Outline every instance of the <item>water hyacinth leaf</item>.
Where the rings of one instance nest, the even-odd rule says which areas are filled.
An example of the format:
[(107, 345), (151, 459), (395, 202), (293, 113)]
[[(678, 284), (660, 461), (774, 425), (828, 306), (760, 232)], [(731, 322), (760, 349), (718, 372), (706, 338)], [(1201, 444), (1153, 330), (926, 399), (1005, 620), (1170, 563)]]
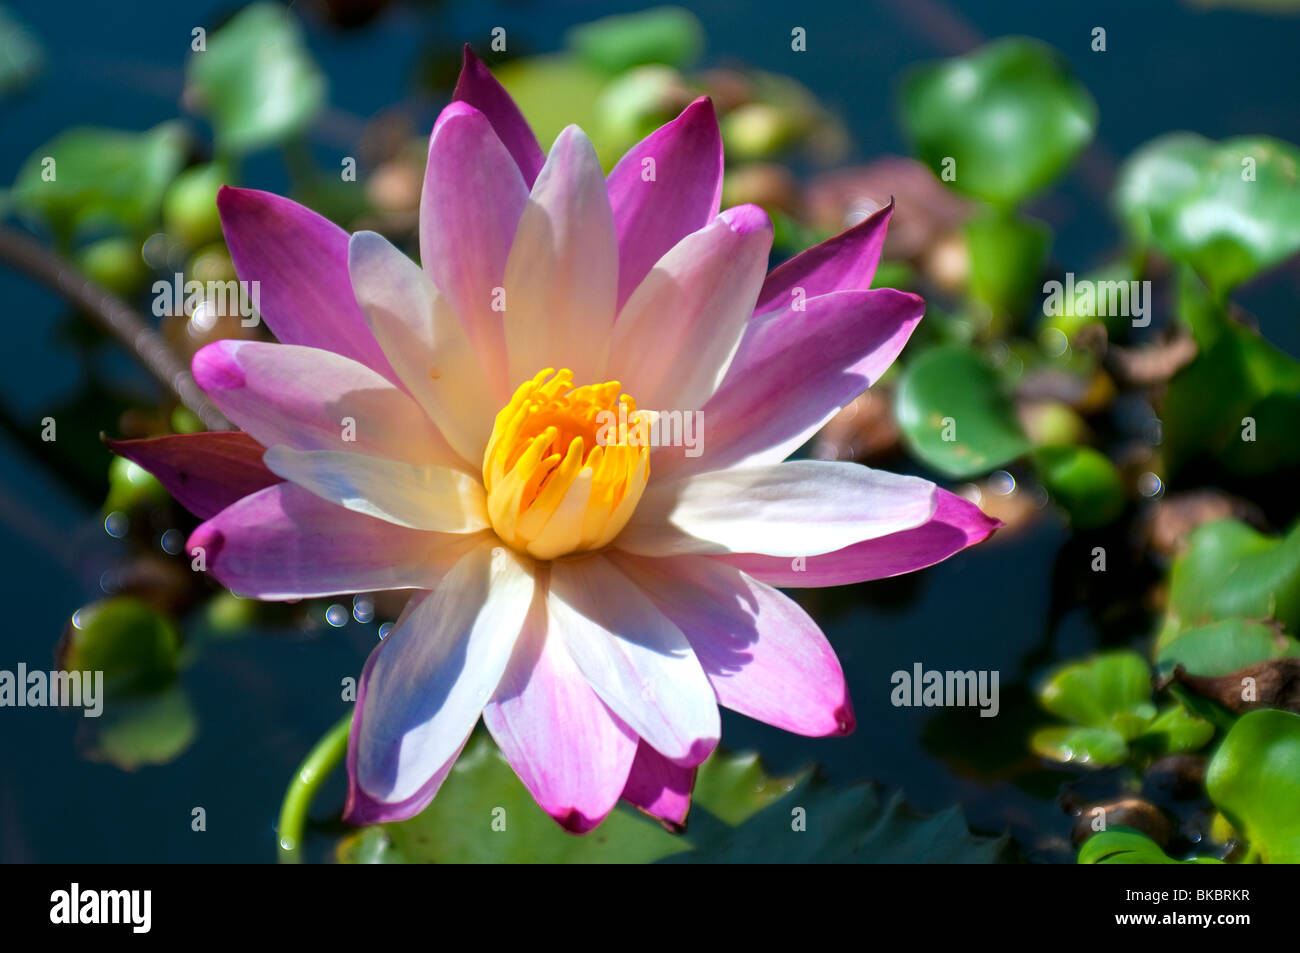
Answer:
[(1041, 222), (993, 212), (969, 219), (963, 227), (969, 258), (969, 292), (973, 299), (983, 304), (991, 316), (992, 330), (1000, 333), (1008, 329), (1039, 291), (1039, 276), (1046, 261), (1051, 243), (1051, 231)]
[(957, 190), (1007, 209), (1056, 180), (1093, 136), (1097, 121), (1097, 105), (1056, 51), (1035, 39), (1011, 37), (992, 42), (968, 55), (917, 68), (904, 79), (899, 100), (899, 117), (921, 160)]
[(1127, 755), (1127, 743), (1148, 731), (1158, 712), (1151, 700), (1152, 692), (1150, 674), (1146, 661), (1137, 653), (1126, 650), (1104, 653), (1084, 661), (1065, 665), (1053, 672), (1040, 690), (1037, 699), (1045, 710), (1070, 723), (1071, 727), (1053, 726), (1039, 730), (1030, 741), (1037, 754), (1056, 759), (1102, 765), (1120, 763)]
[(214, 127), (218, 150), (224, 154), (241, 154), (284, 141), (301, 132), (312, 122), (326, 101), (326, 80), (307, 50), (297, 20), (284, 9), (267, 2), (247, 7), (206, 39), (206, 50), (192, 52), (187, 65), (185, 104), (209, 117)]
[(1264, 660), (1285, 657), (1300, 657), (1300, 642), (1281, 632), (1273, 625), (1246, 619), (1228, 619), (1184, 631), (1161, 649), (1157, 656), (1157, 667), (1164, 674), (1180, 664), (1189, 674), (1200, 676), (1223, 676)]
[(570, 124), (580, 125), (591, 138), (603, 166), (607, 172), (622, 153), (618, 144), (611, 145), (604, 135), (597, 105), (609, 77), (571, 55), (529, 56), (493, 68), (494, 75), (514, 100), (544, 149), (548, 149), (562, 130)]
[[(687, 833), (675, 835), (622, 803), (594, 832), (578, 838), (565, 833), (537, 806), (492, 744), (483, 736), (470, 742), (435, 801), (420, 815), (407, 821), (366, 828), (344, 839), (337, 851), (340, 861), (357, 863), (464, 862), (721, 862), (738, 859), (774, 862), (923, 860), (982, 863), (996, 860), (1004, 848), (1004, 839), (973, 836), (956, 807), (927, 819), (915, 818), (896, 796), (886, 806), (867, 784), (839, 790), (811, 779), (808, 773), (785, 778), (767, 776), (754, 755), (714, 755), (700, 767)], [(806, 819), (806, 831), (791, 825), (798, 808)]]
[(1119, 471), (1106, 456), (1093, 448), (1082, 446), (1051, 446), (1040, 448), (1035, 454), (1040, 476), (1053, 499), (1065, 509), (1075, 529), (1087, 530), (1108, 524), (1119, 516), (1125, 505), (1125, 490)]
[(1289, 143), (1261, 136), (1242, 137), (1215, 142), (1190, 133), (1172, 133), (1149, 142), (1128, 159), (1121, 171), (1115, 194), (1116, 207), (1136, 239), (1150, 242), (1171, 258), (1191, 265), (1220, 296), (1234, 287), (1300, 251), (1300, 150)]
[(1162, 415), (1168, 465), (1175, 470), (1200, 455), (1210, 455), (1230, 471), (1245, 475), (1257, 475), (1300, 464), (1300, 444), (1294, 438), (1300, 414), (1300, 364), (1251, 330), (1235, 323), (1226, 323), (1190, 364), (1178, 372), (1169, 384)]
[(1173, 704), (1163, 709), (1136, 743), (1165, 754), (1189, 752), (1198, 750), (1208, 743), (1214, 735), (1215, 727), (1209, 722), (1188, 711), (1182, 704)]
[(39, 221), (64, 240), (81, 228), (114, 228), (136, 233), (146, 230), (158, 217), (165, 189), (180, 169), (186, 146), (184, 133), (179, 123), (167, 122), (141, 133), (88, 127), (69, 128), (33, 152), (21, 167), (10, 195), (16, 211)]
[(75, 614), (59, 647), (60, 667), (68, 671), (100, 671), (104, 672), (105, 692), (110, 697), (158, 691), (171, 683), (179, 670), (180, 637), (171, 620), (142, 600), (129, 596), (116, 596), (85, 606)]
[(114, 701), (95, 728), (93, 756), (111, 763), (124, 770), (131, 771), (145, 765), (163, 764), (173, 760), (192, 745), (198, 730), (198, 720), (186, 693), (178, 684), (157, 693)]
[(1211, 799), (1267, 863), (1300, 863), (1300, 715), (1276, 710), (1264, 709), (1243, 714), (1224, 739), (1207, 769), (1206, 788)]
[(1164, 622), (1156, 646), (1160, 652), (1183, 633), (1219, 620), (1238, 618), (1278, 622), (1284, 631), (1295, 632), (1300, 626), (1300, 523), (1282, 537), (1269, 537), (1237, 520), (1218, 520), (1200, 526), (1189, 536), (1186, 551), (1176, 559), (1171, 574), (1170, 594)]
[(975, 476), (1010, 462), (1031, 448), (1016, 419), (1013, 408), (993, 368), (974, 351), (959, 345), (948, 345), (929, 350), (910, 362), (902, 376), (894, 402), (897, 420), (908, 447), (920, 460), (947, 476), (960, 479)]
[(1077, 860), (1080, 865), (1101, 864), (1220, 864), (1220, 860), (1209, 857), (1194, 857), (1184, 861), (1172, 858), (1154, 841), (1146, 835), (1131, 828), (1117, 826), (1092, 835), (1080, 848)]
[(1037, 730), (1030, 738), (1030, 749), (1042, 757), (1064, 763), (1071, 762), (1093, 766), (1109, 766), (1123, 763), (1127, 759), (1129, 752), (1127, 740), (1121, 732), (1109, 726), (1053, 726)]
[(689, 67), (697, 60), (704, 47), (704, 31), (698, 19), (689, 11), (680, 7), (664, 6), (628, 14), (608, 16), (573, 28), (565, 35), (566, 46), (575, 51), (587, 64), (610, 73), (618, 73), (643, 64), (662, 64), (679, 68)]
[(206, 163), (184, 170), (169, 187), (163, 201), (163, 222), (167, 233), (192, 249), (222, 237), (221, 224), (216, 202), (218, 189), (230, 179), (228, 169), (222, 163)]

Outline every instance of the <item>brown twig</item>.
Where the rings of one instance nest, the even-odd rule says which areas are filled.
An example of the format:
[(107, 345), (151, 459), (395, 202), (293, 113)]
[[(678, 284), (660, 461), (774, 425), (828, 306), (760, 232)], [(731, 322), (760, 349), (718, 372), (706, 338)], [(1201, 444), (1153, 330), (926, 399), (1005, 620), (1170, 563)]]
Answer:
[(13, 229), (0, 226), (0, 261), (30, 276), (57, 293), (88, 316), (125, 346), (152, 375), (159, 382), (211, 430), (231, 429), (231, 424), (207, 398), (195, 382), (189, 370), (158, 333), (141, 320), (125, 302), (93, 282), (68, 262), (36, 240)]

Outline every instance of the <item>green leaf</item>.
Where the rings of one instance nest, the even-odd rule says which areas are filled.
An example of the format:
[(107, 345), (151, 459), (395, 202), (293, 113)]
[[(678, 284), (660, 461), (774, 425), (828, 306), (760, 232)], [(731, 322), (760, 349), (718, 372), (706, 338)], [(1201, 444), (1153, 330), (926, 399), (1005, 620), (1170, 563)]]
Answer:
[[(901, 121), (921, 160), (958, 190), (1005, 208), (1015, 205), (1058, 178), (1092, 137), (1097, 123), (1096, 103), (1055, 50), (1031, 38), (1011, 37), (992, 42), (970, 54), (915, 69), (903, 81), (899, 103)], [(945, 178), (945, 160), (953, 160), (952, 175)]]
[(1051, 243), (1051, 230), (1041, 222), (1014, 217), (998, 212), (971, 217), (963, 226), (969, 255), (969, 292), (973, 299), (987, 307), (991, 316), (991, 333), (998, 335), (1005, 333), (1038, 293), (1040, 275), (1047, 258)]
[(166, 231), (190, 248), (196, 248), (206, 243), (220, 239), (222, 232), (216, 199), (219, 188), (229, 180), (229, 170), (221, 163), (206, 163), (187, 169), (178, 175), (164, 197), (163, 218)]
[(603, 166), (608, 169), (619, 156), (611, 146), (601, 139), (599, 114), (597, 105), (609, 77), (572, 56), (550, 55), (521, 58), (494, 68), (494, 74), (515, 101), (544, 149), (548, 150), (561, 131), (570, 124), (579, 125), (591, 136)]
[(670, 859), (679, 862), (720, 862), (729, 860), (800, 861), (836, 861), (991, 862), (1002, 852), (1004, 840), (971, 836), (956, 807), (926, 820), (914, 818), (896, 797), (882, 808), (875, 790), (863, 784), (840, 790), (811, 779), (808, 773), (776, 779), (764, 774), (755, 755), (714, 755), (700, 767), (687, 834), (674, 834), (622, 803), (594, 832), (578, 837), (566, 833), (539, 808), (489, 739), (480, 735), (466, 748), (437, 797), (423, 813), (407, 821), (366, 828), (345, 839), (337, 848), (340, 861), (356, 863), (454, 862), (641, 863)]
[(163, 764), (174, 760), (192, 744), (198, 729), (197, 718), (185, 692), (180, 686), (174, 685), (157, 694), (113, 701), (102, 720), (102, 724), (96, 723), (95, 756), (128, 771), (147, 765)]
[(1190, 364), (1180, 370), (1169, 383), (1162, 416), (1167, 463), (1174, 471), (1202, 453), (1210, 454), (1229, 470), (1245, 475), (1258, 475), (1300, 464), (1300, 441), (1295, 440), (1296, 424), (1300, 417), (1300, 363), (1278, 350), (1253, 331), (1235, 323), (1226, 323)]
[(704, 29), (694, 14), (680, 7), (664, 6), (628, 14), (608, 16), (573, 28), (565, 36), (566, 45), (590, 65), (610, 73), (619, 73), (636, 66), (647, 64), (663, 64), (679, 68), (689, 67), (699, 58), (705, 43)]
[(1300, 656), (1300, 643), (1268, 624), (1244, 619), (1228, 619), (1184, 631), (1160, 650), (1157, 656), (1157, 666), (1163, 673), (1171, 670), (1181, 664), (1190, 675), (1213, 677), (1226, 675), (1251, 665), (1274, 658)]
[(75, 614), (60, 646), (60, 664), (64, 670), (103, 671), (105, 681), (105, 692), (111, 699), (121, 695), (155, 692), (171, 684), (178, 671), (180, 644), (179, 634), (170, 619), (143, 601), (131, 596), (117, 596), (85, 606)]
[(1160, 754), (1198, 751), (1211, 740), (1215, 732), (1214, 725), (1190, 712), (1181, 704), (1175, 703), (1163, 709), (1136, 743), (1155, 747)]
[(1149, 241), (1171, 258), (1193, 266), (1220, 296), (1244, 281), (1300, 251), (1300, 150), (1288, 143), (1262, 136), (1234, 138), (1218, 143), (1190, 133), (1172, 133), (1148, 142), (1126, 161), (1118, 179), (1115, 198), (1121, 216), (1139, 242)]
[(10, 195), (16, 210), (39, 220), (66, 241), (77, 229), (108, 226), (135, 233), (143, 232), (157, 220), (164, 192), (182, 165), (186, 137), (178, 123), (168, 122), (142, 133), (86, 127), (67, 129), (30, 155), (20, 170)]
[(1300, 716), (1279, 710), (1262, 709), (1242, 715), (1224, 739), (1207, 769), (1206, 788), (1211, 799), (1267, 863), (1300, 863)]
[(1030, 747), (1037, 755), (1063, 763), (1076, 763), (1099, 767), (1120, 764), (1127, 760), (1129, 752), (1127, 741), (1124, 735), (1116, 729), (1108, 726), (1051, 726), (1037, 730), (1030, 738)]
[(930, 349), (912, 361), (906, 368), (899, 385), (895, 405), (896, 418), (909, 449), (925, 463), (951, 478), (967, 478), (992, 470), (1026, 453), (1031, 448), (1017, 421), (1009, 398), (1003, 391), (996, 372), (975, 352), (957, 344)]
[(1056, 727), (1040, 729), (1031, 740), (1031, 747), (1041, 755), (1059, 760), (1105, 765), (1119, 763), (1127, 757), (1127, 743), (1147, 732), (1157, 715), (1151, 696), (1150, 670), (1145, 660), (1134, 651), (1116, 651), (1098, 655), (1085, 661), (1067, 664), (1052, 673), (1039, 692), (1039, 703), (1048, 712), (1085, 730)]
[(1035, 454), (1041, 479), (1054, 500), (1065, 509), (1076, 529), (1087, 530), (1108, 524), (1118, 517), (1124, 508), (1126, 500), (1125, 488), (1118, 470), (1105, 455), (1088, 446), (1050, 446), (1040, 448)]
[(1169, 857), (1159, 845), (1144, 834), (1129, 827), (1117, 826), (1090, 836), (1080, 848), (1077, 860), (1080, 865), (1099, 864), (1218, 864), (1223, 862), (1213, 857), (1195, 857), (1182, 861)]
[(298, 23), (282, 6), (259, 2), (244, 9), (207, 39), (207, 50), (192, 52), (187, 67), (185, 102), (208, 117), (215, 129), (218, 152), (237, 155), (282, 142), (307, 129), (326, 101), (326, 80), (305, 46)]
[(1202, 524), (1189, 537), (1186, 551), (1176, 559), (1171, 574), (1170, 597), (1156, 650), (1162, 651), (1184, 632), (1215, 622), (1235, 618), (1278, 622), (1285, 631), (1294, 632), (1300, 629), (1300, 522), (1285, 537), (1268, 537), (1239, 521), (1223, 520)]

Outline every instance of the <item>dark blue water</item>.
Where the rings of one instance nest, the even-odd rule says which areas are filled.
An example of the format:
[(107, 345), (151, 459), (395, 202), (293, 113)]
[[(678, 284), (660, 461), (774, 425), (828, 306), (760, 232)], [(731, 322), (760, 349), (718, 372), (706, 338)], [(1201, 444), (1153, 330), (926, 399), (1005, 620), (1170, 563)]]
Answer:
[[(851, 739), (808, 741), (729, 715), (723, 741), (733, 748), (757, 746), (776, 771), (818, 760), (834, 780), (879, 779), (925, 810), (960, 801), (980, 829), (1017, 831), (1033, 856), (1057, 857), (1066, 822), (1051, 799), (1067, 773), (1046, 771), (1025, 754), (1024, 741), (1036, 722), (1026, 686), (1054, 660), (1079, 654), (1104, 640), (1095, 618), (1053, 579), (1078, 569), (1061, 551), (1069, 534), (1049, 518), (1026, 533), (978, 548), (914, 578), (799, 596), (829, 632), (848, 673), (860, 725)], [(697, 5), (708, 34), (707, 64), (737, 60), (797, 77), (843, 116), (860, 159), (904, 149), (891, 104), (900, 71), (978, 38), (1024, 32), (1062, 50), (1100, 103), (1100, 169), (1158, 133), (1186, 127), (1212, 137), (1258, 132), (1300, 142), (1295, 59), (1300, 21), (1162, 3), (1095, 2), (1078, 8), (1018, 0), (957, 4), (733, 2)], [(0, 861), (251, 860), (274, 858), (273, 825), (285, 784), (301, 756), (342, 711), (339, 680), (356, 673), (375, 638), (374, 625), (270, 633), (208, 645), (182, 678), (200, 721), (198, 740), (173, 764), (129, 772), (85, 759), (82, 718), (52, 709), (0, 709)], [(0, 181), (9, 182), (29, 152), (69, 125), (86, 123), (142, 129), (176, 116), (191, 29), (231, 12), (225, 4), (160, 2), (130, 4), (19, 2), (15, 8), (47, 46), (50, 63), (36, 86), (1, 103)], [(100, 594), (99, 577), (122, 559), (125, 545), (105, 536), (94, 500), (76, 490), (53, 455), (30, 455), (8, 430), (0, 435), (0, 558), (3, 586), (0, 668), (48, 666), (68, 615)], [(347, 154), (361, 118), (401, 101), (430, 121), (441, 102), (417, 91), (423, 58), (468, 40), (484, 46), (492, 26), (506, 26), (511, 43), (531, 52), (555, 49), (569, 26), (640, 3), (482, 3), (397, 6), (363, 30), (337, 35), (307, 17), (309, 43), (330, 79), (333, 113), (314, 142), (319, 151)], [(55, 298), (20, 276), (0, 270), (0, 300), (5, 301), (5, 373), (0, 376), (0, 404), (17, 427), (38, 430), (40, 417), (78, 392), (87, 372), (55, 330), (64, 309)], [(889, 704), (890, 673), (919, 661), (931, 669), (1000, 669), (1004, 710), (997, 719), (979, 719), (974, 712), (896, 709)], [(1035, 208), (1058, 228), (1055, 256), (1079, 271), (1097, 263), (1118, 243), (1105, 201), (1105, 180), (1076, 174)], [(1275, 344), (1300, 355), (1294, 305), (1300, 282), (1295, 268), (1265, 279), (1242, 296)], [(277, 160), (250, 161), (244, 184), (279, 190), (287, 184)], [(104, 376), (148, 395), (148, 383), (120, 357), (95, 364)], [(88, 433), (116, 429), (116, 412), (92, 405), (78, 422)], [(320, 797), (318, 816), (341, 803), (338, 778)], [(807, 28), (808, 53), (789, 51), (791, 27)], [(1090, 52), (1091, 28), (1108, 29), (1108, 52)], [(108, 453), (88, 439), (80, 450), (107, 466)], [(191, 831), (191, 810), (206, 809), (207, 832)]]

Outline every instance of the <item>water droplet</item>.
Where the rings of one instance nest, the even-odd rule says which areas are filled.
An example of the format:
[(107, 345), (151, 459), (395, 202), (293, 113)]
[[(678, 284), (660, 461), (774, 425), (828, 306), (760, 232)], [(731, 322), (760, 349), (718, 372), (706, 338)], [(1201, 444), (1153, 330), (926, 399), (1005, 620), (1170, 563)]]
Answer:
[(334, 627), (341, 627), (345, 625), (349, 618), (349, 613), (345, 607), (337, 603), (332, 605), (326, 610), (325, 617), (327, 622)]
[(178, 529), (172, 528), (163, 533), (160, 541), (160, 545), (163, 550), (169, 554), (176, 555), (180, 553), (183, 545), (184, 539), (183, 535)]
[(374, 606), (372, 601), (367, 597), (359, 595), (354, 598), (353, 609), (353, 616), (358, 623), (366, 624), (371, 622), (374, 617)]
[(104, 525), (106, 533), (115, 538), (121, 538), (125, 536), (129, 530), (130, 522), (126, 514), (120, 511), (112, 511), (105, 519)]

